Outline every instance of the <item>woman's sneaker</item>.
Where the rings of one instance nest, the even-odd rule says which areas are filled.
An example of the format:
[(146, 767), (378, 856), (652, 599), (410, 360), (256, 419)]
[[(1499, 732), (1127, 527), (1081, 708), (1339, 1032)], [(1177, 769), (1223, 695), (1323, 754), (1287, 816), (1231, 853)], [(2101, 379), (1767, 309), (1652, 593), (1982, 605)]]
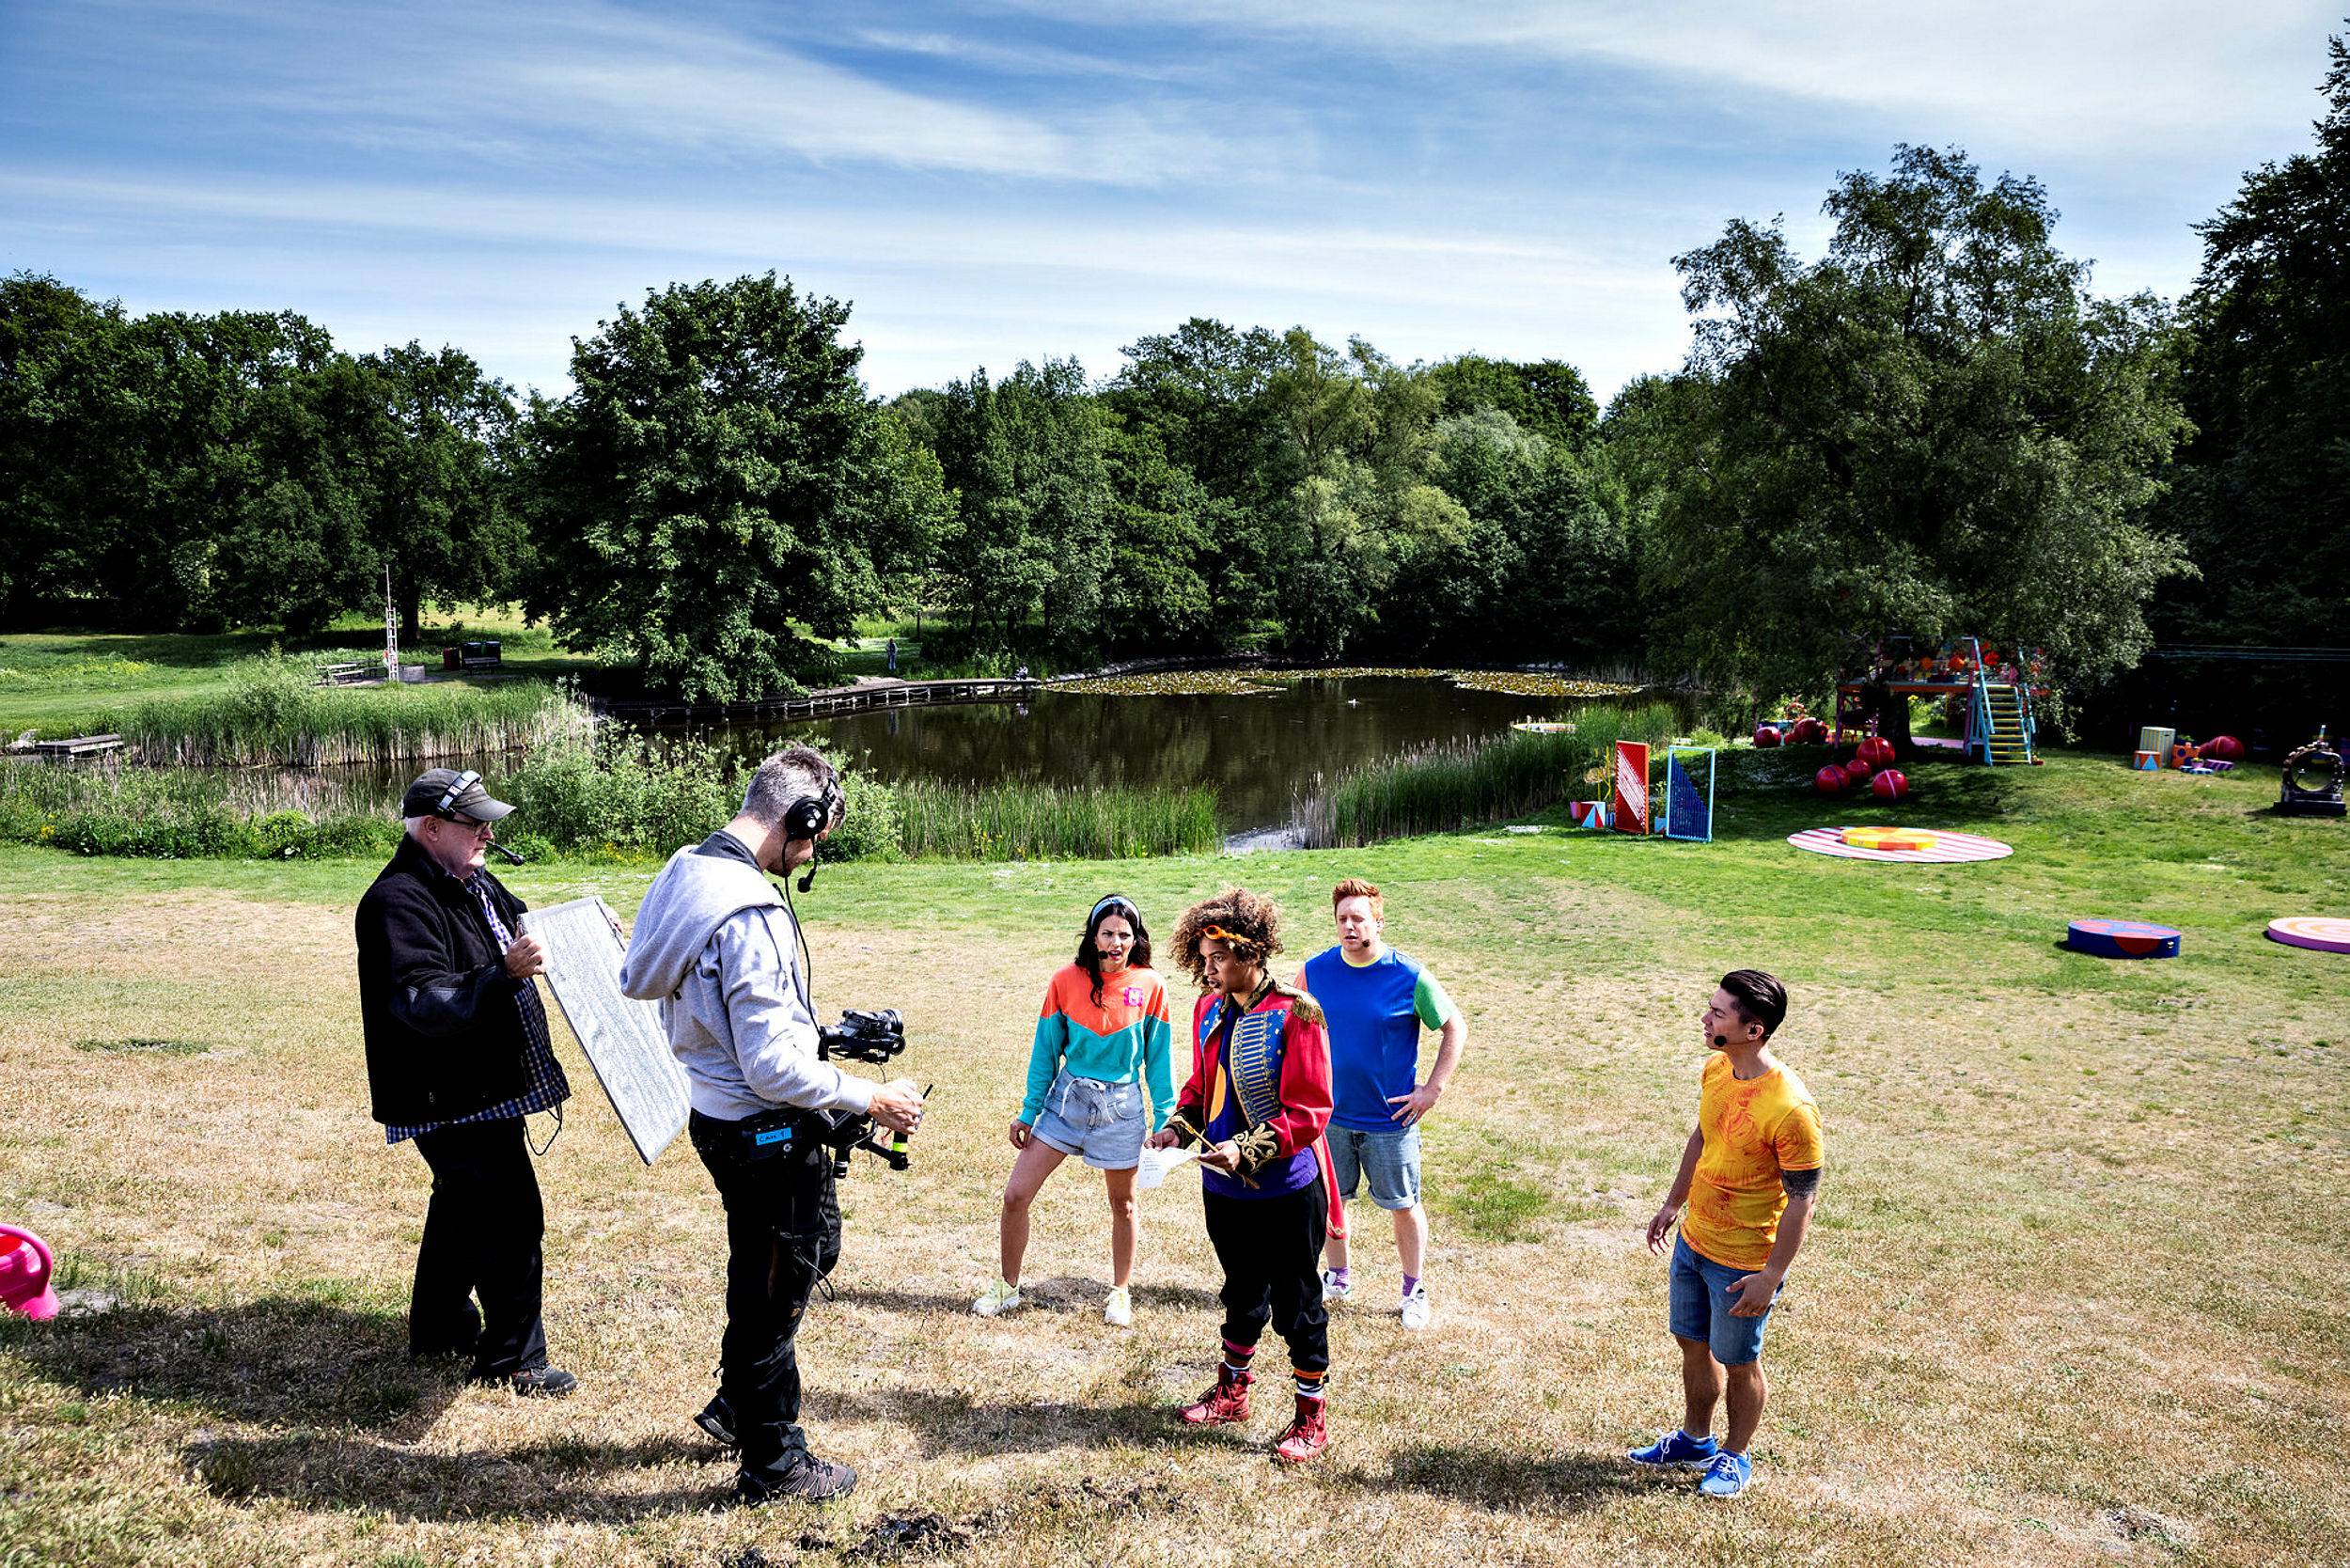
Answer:
[(1334, 1269), (1324, 1269), (1322, 1273), (1323, 1299), (1326, 1304), (1346, 1300), (1352, 1294), (1351, 1277)]
[(1663, 1434), (1655, 1443), (1629, 1451), (1625, 1457), (1633, 1463), (1645, 1466), (1706, 1470), (1713, 1465), (1718, 1453), (1717, 1440), (1710, 1435), (1701, 1439), (1692, 1438), (1678, 1429)]
[(1130, 1289), (1120, 1287), (1110, 1290), (1104, 1312), (1104, 1319), (1106, 1324), (1120, 1327), (1129, 1327), (1134, 1323)]
[(1425, 1282), (1415, 1284), (1413, 1292), (1402, 1299), (1401, 1309), (1402, 1326), (1409, 1330), (1426, 1329), (1431, 1320), (1433, 1308)]
[(1747, 1455), (1725, 1451), (1716, 1454), (1697, 1485), (1697, 1492), (1707, 1497), (1725, 1498), (1735, 1497), (1745, 1490), (1751, 1480), (1752, 1466)]
[(991, 1318), (1018, 1308), (1023, 1302), (1018, 1284), (998, 1278), (973, 1304), (972, 1310), (979, 1315)]

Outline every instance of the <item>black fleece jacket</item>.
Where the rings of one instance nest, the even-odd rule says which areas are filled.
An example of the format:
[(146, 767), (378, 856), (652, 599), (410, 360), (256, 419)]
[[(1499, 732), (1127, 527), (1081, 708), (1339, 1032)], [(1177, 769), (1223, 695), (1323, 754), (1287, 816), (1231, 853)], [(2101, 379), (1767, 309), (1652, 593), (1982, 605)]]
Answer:
[[(510, 979), (471, 887), (441, 869), (414, 839), (405, 839), (358, 905), (355, 923), (361, 1011), (374, 1120), (394, 1127), (449, 1121), (472, 1114), (525, 1092), (525, 1025), (515, 998), (525, 982)], [(525, 905), (484, 869), (491, 896), (509, 930), (519, 933)]]

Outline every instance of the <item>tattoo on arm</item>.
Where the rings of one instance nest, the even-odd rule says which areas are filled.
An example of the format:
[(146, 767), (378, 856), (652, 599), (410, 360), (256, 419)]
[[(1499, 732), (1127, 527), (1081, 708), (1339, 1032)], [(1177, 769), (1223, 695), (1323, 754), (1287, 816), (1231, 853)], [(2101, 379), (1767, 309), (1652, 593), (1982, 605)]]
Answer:
[(1781, 1171), (1781, 1178), (1784, 1190), (1790, 1198), (1800, 1199), (1814, 1196), (1819, 1187), (1822, 1171), (1818, 1167), (1809, 1169)]

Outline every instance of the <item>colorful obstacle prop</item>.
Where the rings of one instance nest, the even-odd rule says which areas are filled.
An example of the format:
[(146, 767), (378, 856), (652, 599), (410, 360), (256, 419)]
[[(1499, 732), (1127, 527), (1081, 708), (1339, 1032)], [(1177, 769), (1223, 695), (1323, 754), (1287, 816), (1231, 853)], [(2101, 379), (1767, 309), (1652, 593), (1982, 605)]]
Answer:
[(1879, 800), (1893, 802), (1905, 798), (1910, 792), (1905, 775), (1896, 769), (1887, 768), (1875, 773), (1870, 782), (1871, 792)]
[(1938, 835), (1928, 830), (1883, 826), (1858, 826), (1841, 829), (1840, 840), (1849, 847), (1890, 851), (1922, 851), (1934, 848), (1938, 841)]
[(1950, 830), (1930, 830), (1934, 844), (1922, 850), (1878, 849), (1845, 843), (1842, 836), (1851, 829), (1840, 826), (1810, 829), (1789, 836), (1787, 841), (1798, 849), (1833, 857), (1887, 862), (1916, 863), (1960, 863), (2005, 858), (2014, 853), (2009, 844), (1979, 836)]
[(1645, 836), (1651, 832), (1651, 807), (1648, 779), (1650, 748), (1646, 743), (1620, 741), (1616, 744), (1613, 826), (1617, 832)]
[(58, 1315), (59, 1302), (54, 1288), (55, 1262), (50, 1248), (33, 1231), (0, 1223), (0, 1308), (37, 1321), (48, 1321)]
[(1842, 794), (1851, 785), (1852, 777), (1841, 764), (1830, 763), (1819, 769), (1814, 776), (1815, 789), (1823, 795), (1834, 796)]
[[(1709, 747), (1668, 745), (1666, 753), (1667, 781), (1663, 836), (1668, 838), (1711, 842), (1716, 752)], [(1691, 774), (1682, 765), (1682, 757), (1702, 755), (1707, 760), (1707, 779), (1701, 799)]]
[(2282, 763), (2280, 797), (2275, 810), (2281, 815), (2345, 816), (2343, 791), (2346, 768), (2343, 757), (2329, 744), (2322, 728), (2317, 739), (2290, 752)]
[(2272, 920), (2264, 933), (2269, 939), (2281, 944), (2323, 952), (2350, 953), (2350, 918), (2331, 917), (2289, 917)]
[(2084, 919), (2068, 922), (2066, 946), (2073, 950), (2094, 956), (2122, 959), (2142, 959), (2177, 957), (2183, 933), (2171, 928), (2144, 922), (2108, 919)]

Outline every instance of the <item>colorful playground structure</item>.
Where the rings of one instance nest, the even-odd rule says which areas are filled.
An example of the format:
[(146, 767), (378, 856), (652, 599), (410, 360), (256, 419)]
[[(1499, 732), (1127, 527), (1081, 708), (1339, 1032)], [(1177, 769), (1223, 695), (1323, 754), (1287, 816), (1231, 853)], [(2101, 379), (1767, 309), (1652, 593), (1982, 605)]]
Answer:
[(1963, 738), (1953, 743), (1920, 737), (1917, 745), (1954, 745), (1971, 759), (1991, 765), (2037, 764), (2032, 698), (2046, 696), (2044, 654), (2040, 649), (2005, 657), (1972, 635), (1932, 646), (1897, 635), (1877, 642), (1864, 669), (1849, 671), (1838, 681), (1835, 744), (1841, 745), (1868, 732), (1872, 694), (1941, 698), (1952, 721), (1963, 723)]

